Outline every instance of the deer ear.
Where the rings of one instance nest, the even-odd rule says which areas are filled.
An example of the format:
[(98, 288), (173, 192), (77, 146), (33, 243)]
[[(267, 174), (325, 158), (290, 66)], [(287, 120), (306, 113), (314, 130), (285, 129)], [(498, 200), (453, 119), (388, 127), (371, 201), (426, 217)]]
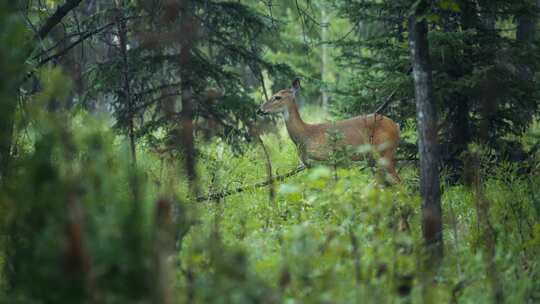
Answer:
[(291, 89), (294, 95), (296, 95), (296, 94), (300, 89), (301, 88), (300, 83), (300, 79), (301, 78), (297, 77), (293, 80)]

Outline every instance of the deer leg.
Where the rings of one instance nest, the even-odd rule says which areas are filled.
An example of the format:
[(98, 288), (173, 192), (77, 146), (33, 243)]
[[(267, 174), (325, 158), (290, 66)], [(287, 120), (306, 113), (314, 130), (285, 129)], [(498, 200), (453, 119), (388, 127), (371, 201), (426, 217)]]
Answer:
[(401, 182), (401, 179), (395, 168), (395, 158), (394, 160), (395, 149), (391, 149), (384, 151), (382, 154), (382, 158), (384, 158), (386, 163), (385, 166), (386, 172), (390, 174), (391, 175), (393, 180), (392, 181), (393, 184)]
[(399, 175), (396, 170), (394, 165), (392, 165), (387, 169), (390, 174), (393, 178), (393, 182), (396, 183), (400, 183), (401, 181), (401, 179)]

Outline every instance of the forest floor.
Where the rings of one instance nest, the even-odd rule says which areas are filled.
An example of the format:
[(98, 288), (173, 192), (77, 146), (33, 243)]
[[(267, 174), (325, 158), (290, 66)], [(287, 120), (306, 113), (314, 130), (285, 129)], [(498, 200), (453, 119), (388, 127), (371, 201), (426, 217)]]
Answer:
[[(179, 259), (182, 265), (216, 287), (215, 296), (234, 299), (235, 288), (246, 289), (241, 283), (234, 283), (236, 274), (241, 273), (278, 292), (286, 303), (351, 303), (355, 302), (386, 303), (421, 299), (423, 282), (421, 269), (422, 245), (420, 218), (421, 210), (417, 171), (413, 164), (403, 163), (397, 166), (404, 182), (390, 187), (379, 187), (375, 182), (372, 172), (363, 165), (353, 165), (348, 168), (315, 167), (275, 185), (275, 194), (272, 198), (268, 188), (252, 189), (217, 200), (203, 202), (194, 209), (198, 223), (192, 227), (182, 243)], [(507, 303), (522, 303), (532, 299), (540, 299), (538, 247), (540, 239), (540, 224), (535, 221), (538, 204), (530, 194), (539, 190), (531, 188), (530, 180), (519, 175), (517, 164), (500, 163), (496, 168), (486, 168), (485, 189), (490, 208), (490, 222), (499, 236), (496, 240), (495, 275), (502, 283)], [(445, 256), (442, 265), (436, 272), (435, 282), (428, 284), (429, 295), (437, 303), (457, 301), (464, 303), (491, 303), (493, 275), (487, 276), (484, 232), (477, 219), (477, 199), (473, 191), (461, 185), (443, 184), (443, 199)], [(220, 140), (201, 145), (199, 168), (201, 192), (215, 192), (263, 181), (267, 178), (265, 157), (259, 144), (245, 145), (243, 154), (236, 154), (232, 147)], [(300, 165), (296, 150), (280, 121), (279, 132), (264, 135), (263, 140), (269, 151), (274, 173), (283, 174)], [(175, 185), (181, 182), (176, 172), (168, 172), (166, 167), (149, 169)], [(219, 244), (234, 254), (229, 258), (223, 251), (218, 258), (204, 248), (209, 244)], [(303, 111), (308, 122), (321, 121), (322, 115), (312, 108)], [(231, 280), (226, 284), (217, 284), (213, 275), (224, 270), (223, 280)], [(186, 278), (180, 275), (180, 281), (186, 283)], [(246, 293), (236, 290), (239, 295)]]

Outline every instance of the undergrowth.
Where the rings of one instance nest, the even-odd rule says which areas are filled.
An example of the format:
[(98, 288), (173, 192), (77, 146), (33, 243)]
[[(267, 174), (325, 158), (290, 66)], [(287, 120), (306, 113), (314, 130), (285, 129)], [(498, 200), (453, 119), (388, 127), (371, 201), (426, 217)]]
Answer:
[[(18, 169), (1, 196), (2, 232), (0, 263), (4, 268), (2, 282), (4, 296), (12, 302), (29, 303), (54, 302), (67, 292), (75, 301), (80, 297), (98, 298), (110, 304), (131, 301), (154, 303), (159, 295), (168, 294), (174, 303), (422, 303), (422, 258), (421, 203), (417, 187), (418, 177), (415, 165), (404, 163), (398, 166), (404, 183), (382, 188), (374, 182), (374, 174), (362, 164), (339, 168), (317, 166), (275, 185), (276, 195), (271, 201), (268, 188), (251, 189), (220, 199), (196, 203), (187, 193), (186, 179), (178, 158), (152, 152), (140, 144), (136, 175), (131, 174), (125, 140), (112, 135), (101, 122), (84, 117), (70, 125), (71, 132), (59, 132), (54, 127), (38, 132), (36, 143), (18, 163)], [(486, 163), (482, 171), (485, 191), (490, 207), (490, 220), (496, 232), (496, 268), (502, 280), (505, 298), (509, 304), (540, 301), (540, 271), (539, 176), (534, 171), (523, 173), (519, 165), (501, 162), (496, 165)], [(490, 303), (492, 299), (484, 260), (474, 191), (462, 185), (443, 184), (443, 199), (445, 255), (430, 292), (434, 303)], [(198, 181), (201, 194), (218, 192), (267, 179), (263, 151), (257, 143), (244, 144), (242, 155), (223, 141), (217, 139), (210, 142), (199, 141)], [(281, 126), (279, 134), (264, 134), (263, 141), (269, 150), (274, 174), (283, 174), (299, 165), (296, 149)], [(160, 199), (173, 205), (175, 246), (162, 246), (160, 211)], [(78, 227), (74, 217), (84, 223), (81, 238), (87, 261), (71, 260), (73, 253), (68, 250), (74, 241), (65, 231)], [(164, 282), (174, 282), (171, 290), (163, 291)], [(31, 192), (20, 185), (32, 185)], [(65, 286), (66, 272), (71, 283)], [(26, 284), (30, 276), (36, 284)]]

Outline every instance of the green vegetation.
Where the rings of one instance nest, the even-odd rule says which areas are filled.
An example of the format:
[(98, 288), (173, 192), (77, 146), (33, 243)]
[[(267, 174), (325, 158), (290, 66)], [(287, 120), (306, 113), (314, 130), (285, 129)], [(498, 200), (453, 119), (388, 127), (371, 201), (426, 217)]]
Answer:
[[(119, 1), (0, 1), (0, 273), (0, 303), (533, 303), (540, 302), (540, 149), (537, 17), (540, 3), (469, 0), (413, 1), (181, 1)], [(403, 182), (387, 186), (377, 180), (372, 159), (352, 163), (337, 152), (326, 162), (281, 178), (302, 164), (282, 118), (256, 116), (257, 106), (279, 90), (287, 88), (295, 75), (302, 75), (304, 87), (297, 99), (304, 120), (314, 123), (374, 112), (385, 100), (390, 103), (380, 111), (400, 124), (401, 139), (397, 168)], [(426, 25), (433, 66), (433, 103), (439, 116), (432, 140), (440, 139), (440, 158), (434, 170), (440, 178), (443, 252), (435, 252), (426, 238), (430, 216), (423, 190), (422, 161), (426, 156), (417, 145), (423, 140), (415, 107), (415, 80), (410, 70), (409, 22)], [(343, 135), (333, 133), (331, 140), (340, 141)]]
[[(133, 201), (130, 184), (127, 142), (107, 129), (108, 121), (97, 121), (85, 114), (79, 114), (71, 125), (40, 132), (33, 153), (16, 165), (28, 168), (9, 181), (2, 199), (2, 215), (5, 234), (2, 246), (14, 272), (3, 279), (19, 287), (9, 293), (9, 297), (23, 303), (35, 301), (42, 302), (75, 301), (81, 297), (115, 303), (143, 299), (152, 303), (161, 289), (159, 276), (175, 281), (169, 294), (178, 302), (228, 302), (237, 303), (270, 302), (390, 302), (421, 299), (419, 263), (421, 257), (420, 198), (416, 188), (417, 176), (413, 166), (401, 165), (402, 185), (386, 188), (377, 187), (371, 172), (359, 165), (338, 169), (336, 181), (331, 167), (318, 167), (305, 171), (277, 186), (276, 201), (269, 201), (266, 189), (251, 190), (216, 201), (193, 203), (185, 196), (187, 186), (180, 160), (160, 157), (141, 148), (138, 178), (135, 182), (138, 200)], [(538, 176), (519, 174), (520, 166), (503, 162), (500, 166), (483, 168), (486, 196), (491, 206), (490, 220), (497, 234), (496, 262), (508, 302), (522, 302), (538, 298), (540, 291), (536, 283), (540, 274), (538, 259), (540, 240)], [(476, 211), (476, 196), (472, 190), (460, 185), (445, 185), (443, 198), (445, 255), (433, 294), (434, 302), (448, 302), (454, 299), (467, 303), (491, 302), (482, 254), (483, 240)], [(199, 164), (200, 182), (213, 192), (266, 179), (262, 149), (256, 145), (245, 145), (243, 154), (237, 155), (232, 147), (219, 138), (202, 146)], [(279, 133), (263, 136), (277, 173), (287, 172), (299, 163), (294, 146), (281, 125)], [(160, 244), (160, 230), (172, 228), (159, 222), (158, 200), (170, 197), (176, 192), (178, 207), (176, 214), (177, 247)], [(83, 253), (72, 252), (75, 234), (68, 229), (82, 229)], [(485, 150), (483, 160), (488, 163), (490, 154)], [(161, 253), (167, 256), (159, 262)], [(21, 206), (14, 202), (28, 202)]]

